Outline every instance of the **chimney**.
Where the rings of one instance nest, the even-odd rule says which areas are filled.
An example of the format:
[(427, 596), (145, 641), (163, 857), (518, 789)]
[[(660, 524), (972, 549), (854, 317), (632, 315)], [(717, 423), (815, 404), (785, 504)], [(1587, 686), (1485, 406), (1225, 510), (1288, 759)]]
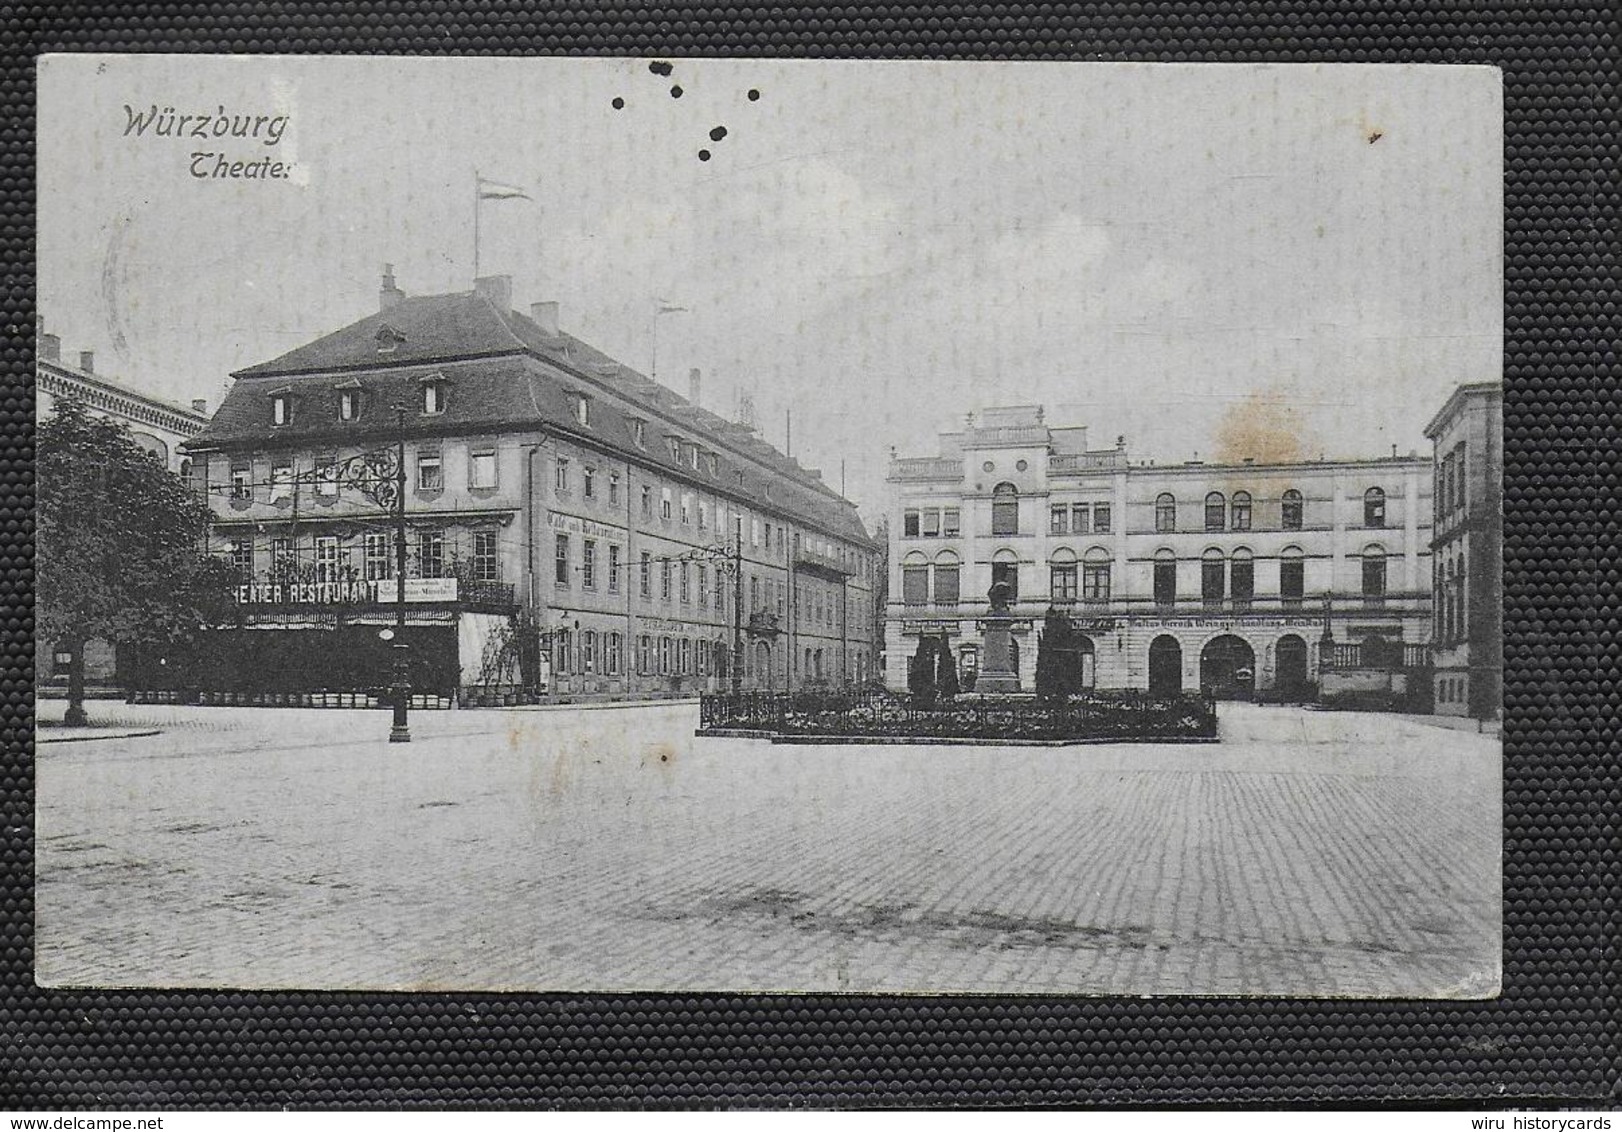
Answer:
[(207, 399), (198, 398), (191, 401), (191, 407), (194, 412), (200, 415), (207, 415)]
[(61, 358), (61, 342), (59, 336), (44, 331), (42, 322), (38, 336), (37, 355), (38, 360), (59, 362)]
[(511, 310), (512, 280), (510, 275), (493, 275), (476, 278), (474, 286), (475, 292), (485, 297), (503, 313)]
[(79, 368), (86, 373), (94, 373), (94, 355), (93, 351), (86, 350), (79, 353)]
[(383, 268), (380, 290), (380, 300), (379, 307), (380, 311), (386, 311), (404, 299), (406, 295), (396, 284), (392, 263), (386, 263)]
[(560, 311), (560, 305), (556, 301), (532, 303), (530, 308), (532, 320), (537, 324), (545, 335), (550, 338), (557, 338), (561, 334), (559, 325)]
[(689, 389), (688, 400), (695, 407), (701, 407), (701, 369), (693, 366), (689, 371)]

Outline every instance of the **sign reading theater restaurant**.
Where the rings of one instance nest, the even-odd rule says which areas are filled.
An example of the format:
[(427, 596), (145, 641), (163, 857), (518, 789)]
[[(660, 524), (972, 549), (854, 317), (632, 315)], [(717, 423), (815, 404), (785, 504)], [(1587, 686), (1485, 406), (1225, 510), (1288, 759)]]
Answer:
[[(244, 584), (235, 589), (236, 604), (293, 605), (366, 604), (386, 604), (396, 602), (398, 582), (392, 579), (363, 581)], [(405, 586), (405, 602), (452, 602), (458, 599), (458, 581), (454, 578), (431, 578), (427, 579), (406, 579)]]

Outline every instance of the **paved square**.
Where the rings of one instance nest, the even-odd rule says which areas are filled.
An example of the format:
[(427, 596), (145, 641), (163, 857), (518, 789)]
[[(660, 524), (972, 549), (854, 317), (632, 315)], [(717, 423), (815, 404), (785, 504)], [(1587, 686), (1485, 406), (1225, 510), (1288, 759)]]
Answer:
[(697, 706), (413, 713), (413, 744), (389, 746), (384, 712), (93, 705), (104, 717), (161, 734), (38, 746), (37, 975), (44, 985), (460, 989), (1492, 996), (1500, 969), (1500, 752), (1498, 739), (1398, 718), (1223, 704), (1221, 745), (1048, 748), (773, 746), (763, 741), (694, 738)]

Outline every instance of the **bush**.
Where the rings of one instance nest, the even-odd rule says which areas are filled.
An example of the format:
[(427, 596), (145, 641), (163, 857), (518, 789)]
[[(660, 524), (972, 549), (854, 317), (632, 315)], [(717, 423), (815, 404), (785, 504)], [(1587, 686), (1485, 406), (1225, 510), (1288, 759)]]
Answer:
[(949, 701), (960, 692), (956, 661), (951, 649), (949, 639), (943, 636), (938, 644), (938, 661), (936, 673), (937, 694), (939, 699)]
[(934, 638), (921, 635), (915, 654), (909, 661), (908, 689), (914, 701), (924, 707), (933, 706), (937, 695), (935, 652), (936, 643)]

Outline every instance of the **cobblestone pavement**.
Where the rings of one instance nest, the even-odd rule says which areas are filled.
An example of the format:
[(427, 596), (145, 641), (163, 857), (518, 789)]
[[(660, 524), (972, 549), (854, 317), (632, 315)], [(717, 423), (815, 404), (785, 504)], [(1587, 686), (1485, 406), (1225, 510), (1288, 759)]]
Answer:
[(568, 711), (414, 712), (412, 745), (388, 745), (386, 712), (106, 706), (121, 725), (162, 727), (160, 736), (44, 745), (38, 752), (37, 976), (46, 985), (357, 988), (1489, 996), (1497, 992), (1500, 947), (1500, 751), (1497, 739), (1381, 716), (1223, 705), (1221, 745), (1051, 748), (774, 746), (759, 740), (694, 738), (695, 705)]

